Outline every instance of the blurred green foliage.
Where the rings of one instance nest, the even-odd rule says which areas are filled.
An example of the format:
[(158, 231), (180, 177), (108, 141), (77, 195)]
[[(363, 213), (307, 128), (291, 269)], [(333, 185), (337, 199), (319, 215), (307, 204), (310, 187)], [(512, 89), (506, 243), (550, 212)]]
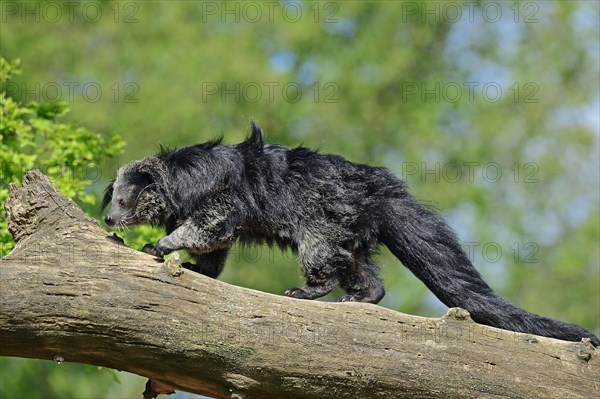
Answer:
[[(96, 132), (122, 132), (127, 145), (115, 162), (100, 161), (100, 175), (83, 194), (99, 195), (120, 164), (155, 152), (160, 144), (171, 146), (192, 144), (224, 134), (226, 143), (239, 142), (247, 132), (247, 121), (252, 117), (264, 128), (268, 141), (294, 146), (300, 144), (343, 155), (353, 161), (385, 166), (409, 182), (417, 196), (440, 209), (460, 236), (479, 270), (498, 293), (531, 312), (579, 324), (600, 334), (600, 231), (598, 130), (599, 78), (599, 3), (583, 1), (505, 2), (484, 1), (473, 3), (403, 1), (283, 2), (135, 2), (91, 1), (78, 4), (51, 1), (63, 11), (57, 21), (43, 3), (29, 3), (29, 9), (39, 9), (39, 18), (24, 12), (25, 2), (12, 2), (3, 8), (1, 51), (6, 59), (22, 58), (26, 72), (2, 87), (18, 103), (65, 101), (73, 112), (62, 117)], [(302, 282), (294, 257), (265, 247), (235, 248), (221, 280), (277, 294)], [(444, 307), (384, 249), (379, 257), (388, 293), (381, 305), (413, 314), (440, 315)], [(145, 226), (127, 234), (127, 241), (138, 248), (162, 233)], [(57, 140), (56, 151), (69, 147)], [(97, 152), (111, 145), (94, 145)], [(87, 210), (100, 218), (98, 209)]]
[[(41, 170), (50, 177), (57, 188), (65, 195), (75, 200), (82, 205), (96, 205), (97, 196), (85, 190), (92, 182), (92, 177), (86, 175), (86, 171), (96, 169), (100, 163), (119, 154), (124, 147), (124, 143), (119, 136), (113, 135), (107, 138), (71, 123), (61, 123), (56, 120), (69, 112), (65, 102), (41, 103), (33, 101), (24, 106), (2, 91), (0, 95), (0, 110), (2, 117), (0, 121), (0, 163), (1, 167), (0, 202), (4, 203), (8, 196), (8, 186), (9, 182), (20, 183), (25, 171), (36, 168)], [(8, 231), (6, 213), (0, 214), (0, 256), (5, 254), (15, 245)], [(0, 83), (8, 82), (13, 75), (19, 75), (18, 60), (10, 62), (0, 56)]]

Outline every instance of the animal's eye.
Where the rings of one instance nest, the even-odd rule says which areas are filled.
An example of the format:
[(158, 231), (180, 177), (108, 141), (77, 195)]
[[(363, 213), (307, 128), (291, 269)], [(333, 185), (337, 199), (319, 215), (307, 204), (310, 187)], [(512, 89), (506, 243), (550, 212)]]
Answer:
[(125, 205), (125, 201), (123, 199), (119, 199), (118, 202), (118, 203), (120, 206), (124, 206)]

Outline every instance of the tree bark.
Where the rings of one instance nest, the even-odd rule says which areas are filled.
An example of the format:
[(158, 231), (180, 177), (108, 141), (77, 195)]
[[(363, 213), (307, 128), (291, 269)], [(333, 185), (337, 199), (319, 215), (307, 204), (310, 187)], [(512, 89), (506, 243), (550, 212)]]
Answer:
[(70, 200), (62, 196), (42, 173), (33, 170), (24, 176), (22, 189), (11, 183), (10, 196), (5, 205), (9, 218), (9, 229), (18, 244), (0, 263), (0, 355), (60, 360), (98, 365), (139, 374), (167, 387), (220, 398), (591, 398), (600, 395), (600, 360), (597, 351), (588, 341), (570, 342), (506, 331), (474, 323), (463, 309), (453, 308), (442, 318), (427, 318), (403, 314), (375, 305), (359, 303), (331, 303), (297, 300), (234, 286), (182, 269), (176, 253), (163, 263), (149, 255), (126, 247), (103, 229)]

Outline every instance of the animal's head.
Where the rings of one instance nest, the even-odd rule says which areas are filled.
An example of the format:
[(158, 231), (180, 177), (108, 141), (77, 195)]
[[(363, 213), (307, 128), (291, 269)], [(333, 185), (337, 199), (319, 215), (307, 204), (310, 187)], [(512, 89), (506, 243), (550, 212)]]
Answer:
[(124, 165), (118, 170), (116, 179), (106, 188), (102, 204), (103, 210), (111, 203), (110, 209), (105, 219), (106, 225), (120, 227), (145, 223), (160, 224), (164, 219), (167, 209), (167, 200), (164, 195), (163, 182), (161, 174), (160, 160), (154, 157), (150, 157)]
[(121, 227), (136, 224), (147, 223), (163, 225), (177, 215), (188, 215), (197, 210), (208, 196), (237, 185), (245, 172), (247, 177), (252, 173), (256, 173), (256, 167), (263, 150), (262, 130), (255, 124), (251, 122), (251, 136), (235, 147), (220, 145), (220, 139), (204, 143), (172, 150), (163, 149), (160, 153), (126, 165), (119, 169), (116, 179), (107, 187), (102, 204), (102, 210), (111, 202), (111, 207), (105, 219), (107, 225)]

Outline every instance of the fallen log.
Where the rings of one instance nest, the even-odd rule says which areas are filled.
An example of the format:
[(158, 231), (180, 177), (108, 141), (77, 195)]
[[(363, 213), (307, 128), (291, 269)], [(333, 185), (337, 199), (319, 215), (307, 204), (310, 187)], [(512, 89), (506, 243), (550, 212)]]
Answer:
[(47, 177), (35, 170), (27, 173), (20, 188), (12, 183), (5, 207), (9, 215), (9, 230), (17, 242), (13, 251), (0, 260), (0, 355), (87, 363), (131, 372), (150, 378), (146, 395), (177, 389), (219, 398), (354, 398), (592, 398), (600, 395), (600, 361), (597, 350), (587, 341), (571, 342), (507, 331), (474, 323), (465, 310), (453, 308), (442, 318), (414, 317), (371, 304), (304, 301), (233, 286), (184, 269), (176, 253), (164, 263), (147, 254), (133, 250), (106, 232), (73, 202), (60, 194)]

